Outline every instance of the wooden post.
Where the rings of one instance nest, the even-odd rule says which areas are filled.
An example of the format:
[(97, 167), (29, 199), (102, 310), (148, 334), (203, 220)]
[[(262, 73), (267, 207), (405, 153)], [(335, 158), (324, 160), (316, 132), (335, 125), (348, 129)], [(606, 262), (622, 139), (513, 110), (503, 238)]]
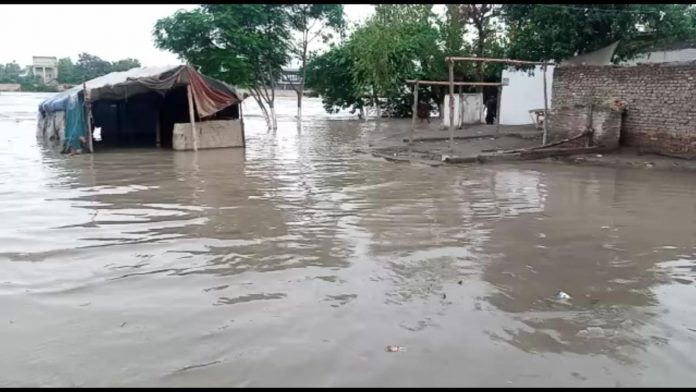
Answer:
[(499, 86), (498, 88), (497, 97), (496, 118), (496, 134), (498, 134), (499, 133), (500, 119), (501, 106), (502, 92), (503, 86)]
[(453, 125), (454, 119), (454, 62), (450, 60), (449, 65), (449, 96), (450, 118), (449, 124), (450, 138), (449, 142), (450, 150), (453, 150), (454, 130), (454, 123)]
[(416, 124), (418, 112), (417, 113), (418, 107), (418, 102), (419, 84), (417, 80), (413, 88), (414, 89), (413, 96), (413, 107), (412, 112), (413, 110), (412, 119), (412, 125), (410, 139), (410, 145), (413, 145), (413, 142)]
[(458, 96), (460, 105), (459, 106), (458, 110), (460, 118), (460, 123), (458, 127), (456, 128), (461, 130), (463, 127), (463, 117), (465, 110), (464, 106), (463, 93), (463, 86), (459, 85), (457, 96)]
[(158, 114), (156, 120), (156, 147), (159, 148), (161, 147), (161, 136), (160, 134), (161, 130), (160, 117), (160, 113), (158, 110)]
[(238, 103), (239, 114), (240, 124), (241, 127), (242, 145), (243, 148), (246, 148), (245, 130), (245, 126), (243, 114), (242, 106), (243, 100)]
[(197, 131), (195, 125), (195, 115), (193, 99), (190, 83), (187, 87), (188, 102), (190, 119), (191, 126), (192, 132), (193, 148), (194, 152), (198, 150), (198, 138)]
[(547, 133), (548, 113), (548, 109), (547, 86), (546, 74), (547, 67), (545, 63), (543, 66), (543, 77), (544, 99), (544, 112), (543, 129), (543, 133), (542, 144), (547, 144)]
[(91, 121), (91, 103), (87, 88), (86, 87), (86, 82), (83, 81), (83, 93), (85, 108), (85, 121), (87, 133), (87, 137), (89, 152), (92, 153), (93, 151), (93, 139)]

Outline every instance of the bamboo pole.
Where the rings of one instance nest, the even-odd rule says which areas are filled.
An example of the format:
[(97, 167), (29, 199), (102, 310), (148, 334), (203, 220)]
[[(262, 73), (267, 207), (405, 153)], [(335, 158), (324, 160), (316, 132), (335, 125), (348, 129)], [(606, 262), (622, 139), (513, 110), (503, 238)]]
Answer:
[(547, 86), (547, 67), (545, 63), (543, 66), (543, 78), (544, 100), (544, 111), (543, 132), (543, 136), (542, 143), (545, 144), (547, 143), (547, 133), (548, 113), (548, 109)]
[[(453, 82), (452, 84), (455, 86), (493, 86), (493, 87), (502, 85), (502, 83), (488, 82)], [(417, 82), (422, 85), (432, 85), (449, 86), (451, 82), (447, 81), (438, 81), (416, 80), (407, 80), (406, 83), (409, 84), (414, 84)]]
[(555, 63), (547, 62), (539, 62), (519, 60), (505, 59), (494, 58), (464, 57), (446, 57), (445, 61), (462, 61), (485, 62), (490, 62), (512, 64), (540, 65), (555, 65)]
[(187, 87), (187, 91), (189, 111), (191, 127), (192, 132), (193, 148), (194, 152), (198, 150), (198, 137), (196, 128), (195, 123), (195, 116), (193, 99), (192, 92), (190, 84)]
[(410, 139), (409, 144), (413, 146), (413, 142), (416, 124), (417, 118), (418, 102), (419, 84), (420, 83), (416, 82), (413, 89), (414, 91), (413, 96), (412, 123)]
[(450, 119), (449, 123), (450, 143), (449, 141), (450, 150), (453, 150), (454, 138), (454, 77), (454, 62), (450, 60), (449, 65), (449, 95)]
[(91, 154), (93, 151), (93, 140), (91, 118), (91, 103), (87, 88), (86, 87), (86, 82), (83, 81), (83, 90), (86, 113), (85, 112), (86, 120), (87, 135), (89, 151)]
[(245, 128), (245, 124), (243, 114), (243, 100), (238, 103), (239, 114), (240, 124), (241, 127), (242, 145), (243, 148), (246, 148)]
[(499, 132), (500, 126), (500, 117), (501, 107), (502, 91), (503, 87), (499, 85), (497, 93), (497, 100), (496, 105), (497, 103), (496, 114), (496, 134), (500, 133)]

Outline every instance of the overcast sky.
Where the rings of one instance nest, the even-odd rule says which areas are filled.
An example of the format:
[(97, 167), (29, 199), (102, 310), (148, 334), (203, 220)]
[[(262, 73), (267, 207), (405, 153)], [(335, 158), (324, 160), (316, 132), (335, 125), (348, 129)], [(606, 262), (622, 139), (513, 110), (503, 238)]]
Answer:
[[(139, 59), (144, 66), (179, 64), (174, 54), (156, 49), (153, 42), (152, 29), (157, 19), (168, 16), (180, 9), (192, 9), (196, 5), (55, 5), (10, 5), (0, 4), (0, 63), (16, 62), (23, 66), (31, 64), (32, 56), (44, 56), (71, 57), (75, 62), (79, 53), (86, 52), (96, 55), (105, 60), (112, 61), (129, 57)], [(363, 4), (344, 5), (347, 20), (357, 22), (370, 16), (374, 6)]]

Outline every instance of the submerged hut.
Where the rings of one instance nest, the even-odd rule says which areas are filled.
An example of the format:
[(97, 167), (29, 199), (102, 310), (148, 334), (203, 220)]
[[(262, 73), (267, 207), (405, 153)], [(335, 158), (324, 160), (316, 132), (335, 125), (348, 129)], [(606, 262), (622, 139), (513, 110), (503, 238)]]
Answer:
[(93, 79), (45, 100), (39, 106), (37, 137), (61, 146), (64, 152), (93, 151), (103, 147), (158, 147), (179, 150), (192, 150), (225, 147), (245, 147), (244, 126), (241, 108), (241, 99), (233, 87), (199, 73), (189, 65), (135, 68), (124, 72), (115, 72)]

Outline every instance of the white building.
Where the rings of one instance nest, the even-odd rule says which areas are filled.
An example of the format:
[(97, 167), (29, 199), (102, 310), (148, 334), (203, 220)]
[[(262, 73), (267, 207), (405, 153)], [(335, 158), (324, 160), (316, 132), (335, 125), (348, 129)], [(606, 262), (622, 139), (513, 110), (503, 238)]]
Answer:
[(57, 64), (57, 58), (48, 56), (33, 56), (32, 68), (33, 74), (41, 77), (45, 85), (55, 81), (58, 75)]
[[(500, 106), (500, 125), (513, 125), (532, 124), (533, 120), (529, 110), (544, 109), (544, 99), (543, 76), (542, 66), (536, 66), (532, 71), (517, 70), (513, 67), (509, 67), (503, 70), (502, 75), (503, 80), (507, 79), (510, 83), (502, 88), (502, 92)], [(547, 84), (547, 101), (550, 110), (554, 66), (547, 66), (546, 78)]]

